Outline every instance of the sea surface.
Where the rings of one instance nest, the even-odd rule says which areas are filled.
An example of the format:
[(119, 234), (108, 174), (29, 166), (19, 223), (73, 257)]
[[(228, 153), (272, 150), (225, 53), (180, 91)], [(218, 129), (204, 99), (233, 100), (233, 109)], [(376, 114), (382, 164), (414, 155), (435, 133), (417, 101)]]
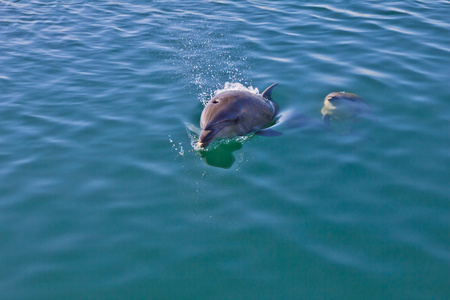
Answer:
[[(441, 0), (364, 1), (233, 0), (211, 1), (170, 0), (146, 1), (5, 1), (0, 3), (0, 298), (10, 299), (450, 299), (450, 2)], [(280, 107), (280, 118), (275, 130), (284, 133), (276, 137), (249, 136), (218, 141), (205, 150), (197, 149), (199, 121), (204, 104), (218, 92), (235, 88), (260, 93), (272, 83), (279, 83), (271, 95)], [(341, 91), (359, 94), (367, 103), (371, 111), (325, 125), (321, 111), (326, 94)]]

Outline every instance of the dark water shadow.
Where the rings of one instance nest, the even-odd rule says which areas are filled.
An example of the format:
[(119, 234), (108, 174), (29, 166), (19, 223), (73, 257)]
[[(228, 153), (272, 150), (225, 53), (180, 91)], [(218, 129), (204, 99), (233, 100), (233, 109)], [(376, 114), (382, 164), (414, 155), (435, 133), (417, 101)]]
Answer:
[(225, 144), (221, 144), (216, 147), (212, 149), (204, 150), (200, 150), (199, 153), (205, 162), (207, 164), (211, 166), (223, 168), (228, 169), (232, 167), (236, 160), (235, 156), (233, 152), (242, 149), (242, 142), (233, 141)]

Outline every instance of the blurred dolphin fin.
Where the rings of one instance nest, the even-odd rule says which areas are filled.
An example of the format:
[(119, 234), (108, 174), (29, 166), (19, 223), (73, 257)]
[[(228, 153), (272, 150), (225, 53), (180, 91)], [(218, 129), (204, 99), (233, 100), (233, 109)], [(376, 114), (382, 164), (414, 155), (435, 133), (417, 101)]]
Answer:
[(283, 134), (282, 133), (268, 128), (266, 129), (260, 130), (255, 132), (256, 135), (264, 136), (269, 137), (279, 136)]
[(188, 131), (195, 133), (198, 135), (200, 135), (201, 131), (201, 129), (192, 124), (185, 122), (185, 126)]

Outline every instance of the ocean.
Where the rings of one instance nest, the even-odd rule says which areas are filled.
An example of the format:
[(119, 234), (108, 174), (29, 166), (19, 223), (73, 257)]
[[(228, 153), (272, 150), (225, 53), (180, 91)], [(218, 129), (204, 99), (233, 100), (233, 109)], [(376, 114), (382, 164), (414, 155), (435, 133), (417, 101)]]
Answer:
[[(441, 0), (365, 1), (169, 0), (115, 2), (111, 1), (15, 1), (0, 1), (0, 224), (0, 295), (5, 299), (450, 299), (450, 2)], [(237, 88), (259, 93), (273, 83), (278, 83), (271, 95), (280, 108), (280, 120), (274, 127), (283, 134), (272, 138), (255, 135), (217, 141), (205, 150), (196, 148), (200, 116), (205, 104), (218, 92)], [(355, 113), (347, 119), (324, 125), (322, 111), (325, 96), (332, 92), (352, 92), (363, 98), (370, 109), (366, 114)]]

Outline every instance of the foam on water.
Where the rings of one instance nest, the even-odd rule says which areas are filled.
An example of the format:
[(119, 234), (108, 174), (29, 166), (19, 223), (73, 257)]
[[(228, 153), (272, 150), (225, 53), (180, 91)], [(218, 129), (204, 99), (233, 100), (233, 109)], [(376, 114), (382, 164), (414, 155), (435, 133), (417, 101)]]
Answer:
[(242, 84), (238, 82), (227, 82), (223, 85), (225, 86), (221, 89), (216, 90), (214, 94), (216, 95), (222, 92), (227, 91), (245, 91), (250, 92), (255, 94), (259, 94), (259, 89), (252, 86), (249, 86), (247, 87)]

